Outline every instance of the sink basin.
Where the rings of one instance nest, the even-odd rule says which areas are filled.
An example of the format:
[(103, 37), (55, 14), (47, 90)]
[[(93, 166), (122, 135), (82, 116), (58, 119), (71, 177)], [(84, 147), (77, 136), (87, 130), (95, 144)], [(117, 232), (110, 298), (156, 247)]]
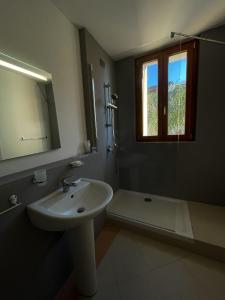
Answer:
[(79, 179), (76, 186), (71, 188), (67, 193), (63, 193), (62, 188), (41, 199), (27, 206), (29, 216), (32, 223), (38, 228), (49, 231), (64, 231), (75, 227), (88, 220), (93, 218), (102, 211), (111, 200), (113, 193), (112, 188), (107, 184), (101, 181), (89, 179)]
[(101, 212), (111, 200), (113, 195), (112, 188), (107, 184), (101, 181), (83, 178), (81, 178), (75, 182), (77, 186), (72, 186), (68, 192), (64, 193), (62, 188), (35, 202), (27, 206), (27, 209), (29, 217), (34, 226), (47, 231), (65, 231), (74, 265), (76, 269), (76, 276), (75, 281), (76, 287), (80, 294), (84, 296), (93, 296), (97, 291), (96, 265), (95, 260), (95, 247), (93, 223), (93, 218)]

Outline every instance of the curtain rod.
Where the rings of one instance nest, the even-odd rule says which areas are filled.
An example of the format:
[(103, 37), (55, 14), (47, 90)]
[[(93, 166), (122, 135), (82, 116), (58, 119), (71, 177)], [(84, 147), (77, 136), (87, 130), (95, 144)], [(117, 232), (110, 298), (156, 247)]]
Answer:
[(193, 35), (190, 35), (182, 33), (175, 32), (171, 32), (171, 38), (174, 38), (175, 36), (176, 35), (185, 37), (190, 38), (194, 38), (196, 39), (205, 41), (219, 44), (224, 45), (225, 45), (225, 42), (217, 40), (206, 38)]

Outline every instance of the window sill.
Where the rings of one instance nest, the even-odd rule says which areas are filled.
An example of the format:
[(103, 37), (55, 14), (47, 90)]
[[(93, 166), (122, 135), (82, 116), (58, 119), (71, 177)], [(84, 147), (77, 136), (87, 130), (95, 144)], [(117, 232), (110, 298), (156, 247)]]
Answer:
[(187, 144), (192, 143), (190, 144), (196, 143), (196, 140), (192, 140), (188, 141), (178, 140), (180, 141), (176, 140), (178, 141), (136, 141), (136, 144), (179, 144), (177, 143)]

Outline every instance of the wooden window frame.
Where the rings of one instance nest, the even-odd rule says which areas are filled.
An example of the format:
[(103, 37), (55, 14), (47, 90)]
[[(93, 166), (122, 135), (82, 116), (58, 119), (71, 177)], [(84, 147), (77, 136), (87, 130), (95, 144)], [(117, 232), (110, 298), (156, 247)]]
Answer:
[[(198, 54), (198, 40), (193, 40), (163, 50), (140, 57), (135, 60), (135, 69), (136, 91), (136, 138), (137, 142), (153, 142), (184, 141), (193, 141), (195, 137), (195, 125), (197, 84)], [(187, 70), (186, 93), (186, 102), (185, 125), (185, 135), (167, 135), (168, 105), (168, 62), (169, 56), (180, 52), (182, 51), (187, 51)], [(142, 84), (143, 64), (157, 59), (158, 63), (158, 136), (143, 136), (143, 125), (142, 102)]]

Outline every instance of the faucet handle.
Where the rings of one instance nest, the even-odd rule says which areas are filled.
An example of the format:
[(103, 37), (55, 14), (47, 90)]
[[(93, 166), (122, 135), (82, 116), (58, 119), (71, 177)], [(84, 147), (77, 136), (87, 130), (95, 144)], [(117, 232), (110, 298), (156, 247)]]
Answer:
[(67, 177), (62, 179), (62, 183), (63, 185), (76, 186), (77, 184), (75, 181), (71, 181), (71, 182), (67, 180), (71, 178), (72, 177)]

